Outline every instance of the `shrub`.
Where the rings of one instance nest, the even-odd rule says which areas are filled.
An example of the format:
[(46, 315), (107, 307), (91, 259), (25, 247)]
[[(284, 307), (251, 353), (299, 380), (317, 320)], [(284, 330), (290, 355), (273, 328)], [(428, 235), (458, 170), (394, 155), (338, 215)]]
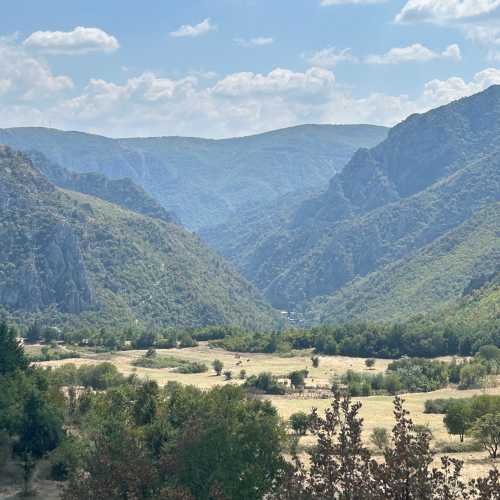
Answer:
[(377, 361), (373, 358), (369, 358), (365, 360), (365, 363), (366, 367), (370, 369), (374, 367), (376, 362)]
[(375, 427), (370, 435), (370, 440), (373, 444), (379, 451), (382, 451), (389, 446), (389, 435), (387, 429), (380, 427)]
[(219, 360), (217, 359), (212, 362), (212, 366), (217, 376), (220, 376), (222, 372), (224, 364)]
[(304, 412), (298, 412), (291, 415), (288, 423), (297, 436), (298, 435), (302, 436), (306, 434), (310, 423), (310, 417)]
[(286, 389), (283, 385), (278, 382), (277, 378), (270, 373), (266, 372), (262, 372), (257, 376), (254, 375), (246, 379), (246, 381), (243, 387), (255, 389), (263, 392), (267, 394), (282, 395), (286, 393)]
[(208, 368), (206, 364), (199, 362), (189, 362), (187, 363), (182, 365), (175, 369), (174, 371), (178, 373), (187, 374), (192, 374), (203, 373), (208, 371)]

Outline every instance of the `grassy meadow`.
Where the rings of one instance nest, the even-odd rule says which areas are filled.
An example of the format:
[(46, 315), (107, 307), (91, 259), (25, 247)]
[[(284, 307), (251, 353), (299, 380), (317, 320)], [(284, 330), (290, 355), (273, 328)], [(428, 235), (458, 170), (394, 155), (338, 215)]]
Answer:
[[(59, 366), (70, 363), (77, 365), (86, 364), (94, 364), (106, 361), (113, 363), (125, 375), (136, 374), (140, 377), (157, 381), (161, 385), (174, 381), (206, 389), (222, 384), (239, 384), (243, 382), (237, 378), (243, 368), (248, 376), (266, 371), (283, 378), (290, 372), (295, 370), (308, 369), (307, 390), (302, 394), (296, 394), (281, 396), (264, 396), (272, 402), (284, 419), (288, 419), (293, 413), (300, 411), (308, 412), (315, 407), (321, 411), (329, 407), (329, 399), (323, 396), (315, 397), (314, 387), (327, 387), (331, 378), (335, 375), (340, 375), (350, 369), (363, 372), (371, 373), (384, 372), (391, 360), (377, 359), (374, 368), (368, 369), (365, 365), (365, 359), (336, 356), (320, 356), (320, 362), (317, 368), (312, 367), (311, 351), (298, 351), (290, 355), (268, 354), (239, 354), (217, 349), (209, 348), (205, 342), (196, 347), (181, 349), (157, 350), (157, 356), (167, 356), (189, 361), (205, 363), (210, 369), (205, 373), (189, 374), (176, 373), (171, 369), (152, 369), (133, 366), (133, 362), (145, 354), (145, 351), (134, 350), (102, 354), (97, 354), (89, 350), (81, 350), (81, 358), (40, 363), (41, 366)], [(469, 397), (481, 393), (500, 394), (500, 386), (486, 389), (470, 390), (457, 390), (454, 386), (427, 393), (416, 393), (403, 395), (406, 407), (415, 423), (428, 426), (433, 433), (433, 443), (458, 443), (459, 438), (448, 434), (443, 423), (443, 415), (424, 413), (424, 402), (429, 399)], [(368, 444), (370, 434), (375, 427), (384, 427), (390, 430), (393, 425), (392, 404), (393, 396), (377, 396), (355, 398), (362, 402), (361, 416), (364, 420), (364, 435)], [(484, 451), (448, 454), (465, 462), (464, 470), (465, 476), (469, 478), (485, 474), (493, 464)], [(224, 363), (224, 371), (232, 371), (233, 379), (227, 382), (223, 376), (216, 376), (210, 364), (217, 358)], [(299, 443), (305, 448), (313, 443), (313, 438), (305, 435)], [(436, 466), (439, 461), (439, 454), (436, 458)]]

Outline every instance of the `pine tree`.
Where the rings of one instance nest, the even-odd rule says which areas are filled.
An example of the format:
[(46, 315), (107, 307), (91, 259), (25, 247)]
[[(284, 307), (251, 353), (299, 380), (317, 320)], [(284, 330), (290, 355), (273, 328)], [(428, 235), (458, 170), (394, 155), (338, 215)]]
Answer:
[(4, 375), (12, 373), (19, 369), (20, 370), (25, 370), (29, 367), (29, 362), (24, 352), (24, 350), (17, 338), (17, 333), (14, 328), (10, 328), (6, 322), (3, 320), (0, 324), (0, 375)]

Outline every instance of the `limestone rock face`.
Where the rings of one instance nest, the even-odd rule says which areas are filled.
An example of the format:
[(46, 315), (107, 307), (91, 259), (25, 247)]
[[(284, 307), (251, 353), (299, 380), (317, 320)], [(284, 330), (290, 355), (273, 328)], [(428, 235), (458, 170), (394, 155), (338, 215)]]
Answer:
[(13, 152), (3, 146), (0, 151), (0, 304), (12, 309), (34, 312), (54, 305), (60, 312), (79, 313), (94, 307), (93, 294), (81, 250), (79, 237), (72, 227), (55, 214), (46, 210), (45, 203), (57, 196), (54, 189), (29, 163), (26, 158)]

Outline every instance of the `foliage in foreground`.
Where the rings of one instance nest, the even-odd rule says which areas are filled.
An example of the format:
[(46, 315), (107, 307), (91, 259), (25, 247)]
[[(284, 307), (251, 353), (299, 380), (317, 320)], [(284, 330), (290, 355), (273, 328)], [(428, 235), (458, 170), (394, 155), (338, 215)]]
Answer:
[(318, 444), (309, 452), (309, 468), (296, 454), (293, 459), (293, 466), (288, 471), (279, 491), (274, 498), (282, 500), (367, 499), (373, 500), (402, 499), (451, 500), (500, 499), (500, 472), (494, 468), (486, 478), (472, 480), (467, 483), (461, 478), (462, 462), (443, 456), (441, 468), (432, 467), (433, 455), (430, 446), (430, 435), (425, 432), (418, 432), (403, 405), (403, 400), (396, 396), (394, 402), (394, 416), (396, 422), (392, 432), (392, 443), (384, 446), (383, 462), (374, 460), (369, 450), (364, 444), (362, 438), (363, 422), (359, 415), (361, 403), (353, 404), (349, 398), (336, 394), (330, 407), (322, 418), (315, 409), (311, 416), (310, 429)]

